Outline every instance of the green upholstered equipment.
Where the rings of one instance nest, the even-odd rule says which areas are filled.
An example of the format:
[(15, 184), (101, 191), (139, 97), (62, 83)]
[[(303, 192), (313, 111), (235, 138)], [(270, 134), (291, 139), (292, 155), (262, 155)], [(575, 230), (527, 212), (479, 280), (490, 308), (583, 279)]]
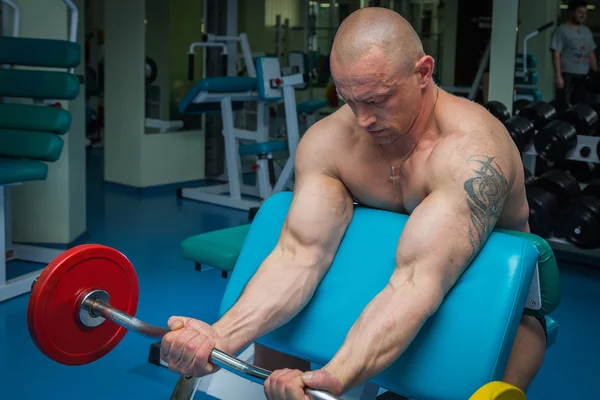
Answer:
[(525, 313), (532, 316), (541, 317), (548, 315), (556, 309), (560, 302), (561, 297), (559, 273), (557, 262), (553, 250), (546, 240), (536, 235), (529, 233), (496, 228), (495, 231), (527, 239), (535, 246), (539, 253), (538, 263), (539, 277), (539, 285), (541, 289), (541, 304), (539, 310), (526, 308)]
[(0, 37), (0, 64), (17, 65), (23, 65), (39, 67), (64, 68), (73, 68), (79, 65), (80, 59), (81, 46), (77, 43), (68, 41), (49, 39), (14, 37)]
[(35, 180), (42, 180), (46, 179), (48, 170), (47, 164), (39, 161), (20, 159), (0, 158), (0, 186)]
[(28, 98), (38, 100), (52, 99), (67, 100), (75, 99), (79, 95), (80, 83), (79, 78), (75, 75), (67, 72), (59, 71), (35, 70), (11, 69), (0, 70), (0, 96), (9, 97)]
[[(65, 109), (48, 105), (59, 100), (73, 100), (79, 96), (80, 78), (70, 71), (80, 64), (81, 46), (73, 41), (14, 37), (0, 37), (0, 97), (4, 98), (0, 108), (0, 199), (5, 197), (5, 186), (43, 180), (48, 176), (48, 162), (54, 162), (60, 159), (64, 144), (62, 136), (69, 131), (72, 119), (71, 114)], [(30, 291), (33, 280), (40, 274), (41, 270), (20, 275), (10, 280), (6, 280), (6, 250), (10, 250), (14, 259), (46, 264), (58, 256), (61, 250), (13, 242), (4, 235), (10, 232), (5, 225), (10, 207), (5, 207), (3, 201), (0, 205), (0, 277), (0, 302)], [(77, 10), (70, 1), (67, 5), (72, 14), (71, 22), (76, 21)], [(71, 24), (70, 37), (76, 38), (76, 24)], [(19, 21), (15, 19), (14, 26), (18, 26)], [(14, 12), (15, 18), (21, 14)], [(13, 34), (18, 35), (18, 30)]]
[(6, 104), (0, 104), (0, 127), (8, 129), (18, 129), (51, 132), (57, 134), (65, 134), (68, 130), (71, 124), (72, 116), (67, 110), (55, 107), (49, 107), (44, 105), (8, 103)]
[(0, 129), (0, 156), (15, 158), (25, 158), (51, 162), (57, 161), (60, 157), (64, 143), (62, 139), (53, 133), (49, 132), (34, 131), (7, 129)]
[[(65, 109), (38, 103), (48, 100), (73, 100), (79, 95), (80, 83), (78, 76), (66, 70), (78, 66), (80, 62), (81, 47), (77, 43), (64, 40), (12, 37), (0, 37), (0, 63), (10, 67), (0, 69), (0, 97), (8, 98), (0, 107), (0, 159), (1, 163), (0, 184), (15, 183), (45, 179), (49, 168), (42, 162), (54, 162), (60, 158), (64, 144), (63, 138), (57, 136), (68, 133), (72, 119), (71, 114)], [(20, 102), (11, 102), (10, 98), (31, 99), (39, 104), (24, 104)], [(35, 68), (53, 68), (52, 70)]]
[(197, 266), (205, 265), (212, 266), (223, 271), (224, 275), (228, 272), (233, 270), (243, 245), (250, 226), (250, 224), (248, 224), (205, 233), (193, 236), (186, 239), (181, 243), (181, 255), (183, 259), (194, 261)]
[(556, 342), (558, 333), (558, 326), (559, 326), (557, 322), (549, 316), (545, 316), (546, 324), (547, 340), (546, 347), (549, 348)]

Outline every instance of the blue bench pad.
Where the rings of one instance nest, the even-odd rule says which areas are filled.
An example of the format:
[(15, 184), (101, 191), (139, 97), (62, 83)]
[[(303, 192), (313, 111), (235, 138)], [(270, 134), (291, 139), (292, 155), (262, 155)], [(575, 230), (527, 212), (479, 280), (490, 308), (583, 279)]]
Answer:
[[(210, 113), (220, 112), (220, 105), (218, 102), (206, 103), (194, 103), (194, 99), (203, 91), (215, 93), (227, 93), (242, 92), (256, 90), (257, 86), (257, 82), (256, 78), (246, 77), (241, 76), (239, 77), (216, 77), (206, 78), (199, 81), (189, 90), (179, 104), (179, 112), (188, 115), (196, 115)], [(233, 106), (234, 110), (243, 108), (243, 103), (234, 101)]]
[[(522, 314), (538, 256), (536, 248), (526, 239), (494, 232), (490, 236), (484, 247), (449, 293), (436, 313), (425, 323), (420, 332), (403, 355), (384, 371), (371, 380), (379, 386), (411, 398), (466, 399), (487, 382), (502, 378)], [(323, 365), (331, 359), (342, 344), (349, 330), (364, 308), (387, 284), (395, 266), (397, 244), (408, 216), (360, 207), (355, 209), (353, 218), (338, 249), (335, 259), (307, 306), (285, 325), (256, 341), (273, 349)], [(246, 285), (263, 261), (275, 247), (293, 196), (288, 191), (272, 195), (262, 206), (253, 222), (225, 292), (220, 309), (221, 316), (235, 303)]]
[(287, 150), (287, 145), (285, 141), (278, 140), (278, 141), (259, 142), (243, 145), (240, 146), (238, 151), (241, 156), (253, 155), (280, 152)]

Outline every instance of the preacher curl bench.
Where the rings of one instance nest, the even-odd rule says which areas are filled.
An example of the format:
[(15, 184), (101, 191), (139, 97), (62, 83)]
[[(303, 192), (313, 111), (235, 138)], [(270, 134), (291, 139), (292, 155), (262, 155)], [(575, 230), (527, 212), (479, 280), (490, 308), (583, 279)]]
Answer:
[[(405, 352), (389, 367), (363, 385), (371, 394), (343, 394), (342, 399), (374, 399), (380, 388), (413, 399), (453, 400), (458, 399), (525, 399), (525, 395), (517, 389), (501, 382), (523, 310), (528, 314), (545, 317), (548, 324), (548, 347), (555, 341), (557, 325), (548, 315), (557, 307), (559, 300), (557, 265), (552, 252), (545, 241), (534, 235), (495, 229), (479, 253), (448, 294), (436, 313), (430, 317)], [(132, 317), (136, 310), (139, 292), (135, 271), (125, 256), (114, 249), (98, 245), (83, 245), (65, 252), (44, 270), (33, 287), (28, 310), (28, 324), (32, 340), (43, 353), (61, 364), (79, 365), (92, 362), (104, 356), (118, 344), (128, 329), (158, 339), (169, 330), (149, 325)], [(357, 207), (332, 264), (308, 304), (288, 323), (258, 339), (259, 344), (309, 361), (317, 366), (326, 364), (341, 346), (349, 330), (367, 304), (387, 283), (395, 267), (395, 251), (408, 216), (379, 210)], [(236, 302), (244, 288), (276, 244), (291, 202), (292, 193), (282, 192), (272, 196), (264, 203), (250, 227), (222, 300), (220, 311), (221, 316)], [(207, 388), (206, 392), (216, 398), (241, 400), (261, 398), (261, 384), (271, 372), (249, 365), (241, 359), (214, 349), (211, 361), (224, 368), (214, 374), (200, 379), (180, 376), (171, 399), (192, 399), (197, 388)], [(228, 387), (238, 390), (232, 397), (223, 396), (213, 384), (224, 374), (230, 374)], [(314, 391), (306, 394), (312, 399), (340, 399), (326, 392)], [(232, 380), (240, 377), (249, 380), (247, 384)]]

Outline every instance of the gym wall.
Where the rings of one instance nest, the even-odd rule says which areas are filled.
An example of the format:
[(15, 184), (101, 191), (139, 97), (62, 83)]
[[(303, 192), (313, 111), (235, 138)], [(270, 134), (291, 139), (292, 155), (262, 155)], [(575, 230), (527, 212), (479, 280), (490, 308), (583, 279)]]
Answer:
[[(187, 9), (188, 17), (183, 21), (169, 21), (171, 13), (165, 15), (161, 5), (154, 0), (105, 0), (104, 14), (105, 18), (105, 148), (104, 180), (139, 188), (204, 179), (204, 134), (199, 130), (147, 134), (145, 126), (145, 82), (144, 77), (146, 50), (147, 46), (162, 61), (180, 57), (187, 62), (187, 52), (185, 48), (180, 55), (170, 53), (171, 37), (179, 37), (165, 30), (165, 26), (189, 25), (191, 21), (195, 21), (197, 29), (201, 30), (202, 12), (201, 2), (189, 0), (170, 1), (171, 5)], [(168, 78), (164, 80), (162, 89), (172, 93), (170, 68), (181, 68), (180, 64), (167, 62), (158, 65), (158, 76), (164, 73)], [(193, 9), (198, 9), (198, 15), (191, 14)], [(170, 101), (167, 96), (163, 101), (168, 105)], [(186, 48), (191, 41), (188, 37)]]
[[(72, 121), (70, 132), (63, 136), (64, 146), (60, 159), (56, 162), (48, 164), (48, 178), (42, 181), (28, 182), (22, 185), (10, 187), (12, 214), (12, 238), (14, 242), (26, 242), (68, 244), (86, 231), (86, 201), (85, 109), (85, 85), (80, 85), (80, 97), (72, 101), (61, 101), (62, 107), (70, 111), (72, 115)], [(20, 9), (21, 15), (20, 36), (29, 37), (68, 40), (69, 17), (68, 9), (62, 1), (35, 0), (12, 0)], [(83, 48), (84, 24), (84, 0), (74, 0), (73, 3), (78, 7), (79, 13), (78, 41), (82, 46), (81, 60), (84, 60)], [(75, 74), (84, 75), (84, 62), (75, 69)]]

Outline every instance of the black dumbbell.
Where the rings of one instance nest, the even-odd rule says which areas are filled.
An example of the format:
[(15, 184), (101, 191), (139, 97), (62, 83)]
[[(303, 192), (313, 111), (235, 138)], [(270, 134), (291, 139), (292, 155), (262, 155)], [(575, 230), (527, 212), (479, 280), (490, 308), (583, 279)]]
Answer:
[(564, 171), (552, 169), (542, 175), (526, 187), (526, 193), (529, 206), (529, 223), (531, 232), (542, 237), (549, 237), (555, 228), (554, 224), (554, 220), (560, 209), (566, 205), (570, 199), (580, 194), (580, 188), (576, 179)]
[(507, 107), (501, 102), (492, 100), (488, 102), (483, 105), (492, 115), (502, 122), (503, 122), (510, 118), (510, 113)]
[(524, 184), (525, 186), (529, 186), (533, 184), (536, 180), (535, 176), (533, 174), (530, 170), (525, 167), (524, 168)]
[(531, 104), (532, 104), (530, 100), (522, 99), (520, 99), (513, 102), (513, 115), (518, 115), (521, 110)]
[(579, 248), (588, 249), (592, 249), (600, 247), (600, 179), (590, 183), (581, 193), (581, 195), (572, 198), (568, 205), (557, 215), (555, 226), (555, 235), (560, 238), (563, 238)]
[(514, 142), (518, 149), (521, 154), (526, 147), (530, 144), (533, 139), (535, 131), (533, 122), (528, 119), (520, 115), (516, 115), (511, 117), (504, 121), (504, 125)]
[(569, 123), (575, 127), (578, 135), (594, 136), (596, 132), (599, 118), (596, 110), (591, 106), (583, 104), (577, 104), (560, 114), (558, 118)]
[(558, 117), (558, 114), (556, 110), (551, 104), (541, 101), (535, 103), (531, 103), (518, 111), (518, 115), (524, 117), (528, 119), (533, 123), (536, 130), (539, 130)]
[[(553, 168), (562, 170), (573, 176), (579, 183), (587, 183), (594, 179), (593, 173), (593, 169), (590, 163), (580, 161), (564, 159), (558, 161), (553, 164)], [(586, 149), (588, 147), (583, 147), (582, 150)]]
[(558, 119), (552, 121), (539, 130), (533, 140), (536, 151), (541, 157), (549, 161), (556, 161), (563, 160), (577, 145), (577, 135), (594, 135), (597, 128), (598, 120), (598, 115), (592, 107), (583, 104), (579, 104), (570, 108), (560, 115)]
[(555, 120), (544, 126), (533, 139), (535, 149), (539, 156), (549, 161), (555, 161), (564, 159), (577, 145), (577, 132), (573, 126), (567, 122), (560, 120)]

